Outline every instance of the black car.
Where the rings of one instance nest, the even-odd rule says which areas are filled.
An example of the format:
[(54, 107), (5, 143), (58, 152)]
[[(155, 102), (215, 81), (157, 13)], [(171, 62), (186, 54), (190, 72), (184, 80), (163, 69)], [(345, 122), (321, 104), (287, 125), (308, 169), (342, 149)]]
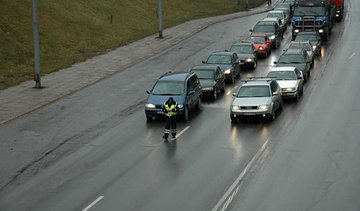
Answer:
[(215, 65), (199, 65), (201, 66), (196, 66), (191, 69), (190, 71), (196, 74), (200, 81), (201, 86), (202, 90), (202, 97), (204, 98), (206, 97), (210, 97), (215, 100), (217, 99), (219, 94), (225, 92), (225, 76), (219, 66)]
[(257, 67), (257, 51), (253, 43), (235, 43), (237, 44), (233, 44), (230, 49), (231, 52), (235, 52), (240, 60), (243, 61), (243, 64), (241, 64), (241, 67), (244, 68), (256, 69)]
[(319, 34), (315, 31), (310, 31), (312, 32), (299, 32), (296, 37), (295, 40), (297, 42), (304, 42), (309, 41), (313, 47), (314, 52), (316, 55), (320, 55), (321, 54), (321, 50), (322, 40)]
[(219, 66), (225, 75), (226, 81), (232, 83), (236, 82), (235, 81), (235, 77), (240, 76), (240, 65), (241, 63), (236, 53), (232, 52), (215, 52), (210, 55), (206, 61), (201, 61), (205, 64), (219, 65), (217, 66)]
[(303, 73), (304, 77), (304, 81), (306, 81), (309, 79), (310, 75), (311, 62), (307, 60), (308, 55), (305, 49), (289, 49), (285, 51), (284, 51), (282, 55), (281, 54), (277, 62), (273, 62), (276, 64), (276, 67), (284, 67), (291, 66), (295, 67)]
[(250, 29), (250, 32), (252, 32), (252, 34), (266, 34), (271, 39), (272, 47), (273, 48), (277, 48), (280, 46), (283, 35), (283, 31), (277, 23), (272, 21), (259, 21), (254, 27), (253, 29)]

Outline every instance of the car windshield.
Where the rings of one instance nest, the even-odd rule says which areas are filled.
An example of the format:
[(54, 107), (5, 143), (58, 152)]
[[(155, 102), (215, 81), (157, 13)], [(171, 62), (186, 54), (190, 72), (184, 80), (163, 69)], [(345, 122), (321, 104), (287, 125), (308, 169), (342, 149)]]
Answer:
[(258, 33), (274, 33), (275, 31), (275, 29), (274, 25), (255, 25), (254, 30), (253, 28), (253, 32)]
[(230, 55), (211, 55), (208, 59), (206, 63), (209, 64), (231, 64), (231, 59)]
[(253, 51), (253, 49), (251, 45), (233, 45), (230, 49), (231, 52), (234, 52), (238, 54), (251, 54), (255, 53)]
[(237, 97), (245, 98), (246, 97), (270, 97), (270, 91), (268, 86), (242, 86), (239, 91), (237, 95)]
[(284, 54), (282, 55), (281, 55), (278, 61), (278, 63), (305, 63), (305, 60), (302, 54)]
[(281, 3), (277, 5), (276, 4), (275, 9), (285, 8), (283, 9), (289, 9), (289, 4), (285, 3)]
[(177, 81), (158, 81), (154, 87), (153, 86), (152, 94), (155, 95), (180, 95), (184, 93), (184, 88), (185, 90), (184, 83), (185, 82)]
[(259, 44), (265, 44), (266, 42), (265, 37), (247, 37), (245, 41), (245, 42)]
[(296, 74), (292, 71), (270, 71), (267, 76), (268, 77), (272, 78), (276, 78), (276, 80), (296, 80)]
[(295, 39), (295, 41), (301, 42), (306, 41), (317, 41), (317, 36), (312, 34), (298, 34)]
[(294, 16), (301, 16), (305, 15), (318, 16), (324, 16), (325, 14), (325, 7), (296, 7), (294, 11)]
[(310, 45), (305, 43), (291, 43), (289, 47), (291, 49), (303, 49), (307, 51), (312, 51), (312, 49)]
[(282, 19), (283, 17), (284, 16), (280, 13), (269, 13), (268, 12), (267, 17), (271, 17), (269, 18), (274, 17)]
[(195, 73), (199, 79), (214, 79), (214, 71), (211, 69), (205, 70), (207, 69), (192, 69), (194, 70), (190, 70)]

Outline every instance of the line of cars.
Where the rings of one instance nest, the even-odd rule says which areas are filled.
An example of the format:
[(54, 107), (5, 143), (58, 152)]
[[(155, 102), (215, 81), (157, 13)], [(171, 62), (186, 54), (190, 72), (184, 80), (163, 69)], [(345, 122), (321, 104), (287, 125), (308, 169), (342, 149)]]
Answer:
[[(158, 79), (152, 89), (146, 91), (149, 95), (145, 108), (145, 114), (148, 121), (163, 116), (162, 105), (169, 97), (173, 97), (178, 103), (179, 107), (179, 116), (186, 120), (189, 118), (189, 113), (193, 109), (201, 109), (201, 100), (204, 98), (211, 98), (215, 101), (225, 90), (225, 83), (233, 84), (240, 75), (241, 70), (246, 69), (256, 69), (259, 56), (268, 57), (271, 53), (271, 49), (276, 49), (280, 46), (284, 34), (291, 19), (292, 8), (297, 0), (284, 0), (275, 6), (274, 10), (268, 12), (266, 16), (263, 20), (257, 22), (254, 27), (250, 30), (251, 34), (246, 39), (232, 45), (229, 50), (213, 52), (208, 56), (207, 60), (201, 62), (204, 64), (194, 66), (189, 72), (167, 72)], [(293, 98), (298, 101), (303, 92), (303, 84), (309, 80), (311, 67), (313, 66), (314, 58), (320, 54), (321, 43), (321, 39), (316, 31), (299, 32), (295, 39), (283, 53), (275, 63), (275, 67), (270, 70), (266, 78), (253, 78), (246, 80), (237, 93), (233, 93), (234, 99), (230, 109), (230, 118), (233, 123), (242, 118), (252, 116), (259, 116), (274, 120), (278, 110), (283, 108), (283, 98)]]

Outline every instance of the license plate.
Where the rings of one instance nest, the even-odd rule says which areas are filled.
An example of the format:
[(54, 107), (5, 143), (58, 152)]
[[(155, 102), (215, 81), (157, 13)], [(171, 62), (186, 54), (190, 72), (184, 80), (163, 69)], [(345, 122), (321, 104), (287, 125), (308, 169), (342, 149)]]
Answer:
[(157, 111), (157, 114), (164, 114), (164, 112), (162, 111)]
[(245, 112), (241, 114), (245, 116), (251, 116), (256, 114), (252, 112)]

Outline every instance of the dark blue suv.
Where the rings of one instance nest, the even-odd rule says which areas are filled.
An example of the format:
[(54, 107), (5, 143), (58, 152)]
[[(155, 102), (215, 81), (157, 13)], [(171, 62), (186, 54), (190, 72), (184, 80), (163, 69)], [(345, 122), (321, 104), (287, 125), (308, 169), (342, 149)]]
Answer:
[(179, 116), (186, 120), (188, 119), (190, 111), (196, 108), (200, 109), (201, 105), (201, 91), (202, 93), (200, 82), (198, 78), (195, 73), (189, 72), (167, 72), (159, 78), (151, 90), (146, 91), (149, 95), (147, 102), (145, 106), (145, 112), (147, 120), (151, 120), (157, 117), (163, 117), (164, 115), (161, 106), (167, 101), (169, 97), (173, 97), (178, 104), (179, 109), (178, 116)]

